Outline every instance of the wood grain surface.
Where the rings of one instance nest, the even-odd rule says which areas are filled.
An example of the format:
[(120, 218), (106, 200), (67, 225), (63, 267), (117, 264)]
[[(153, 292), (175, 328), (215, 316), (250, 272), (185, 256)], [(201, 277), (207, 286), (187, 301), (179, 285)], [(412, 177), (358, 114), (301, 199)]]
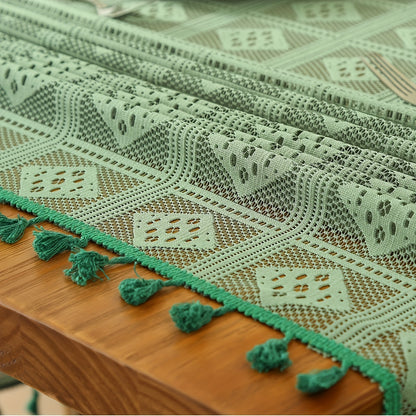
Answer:
[[(47, 263), (39, 259), (32, 248), (33, 230), (27, 230), (22, 240), (12, 245), (0, 242), (0, 369), (68, 406), (87, 414), (380, 414), (382, 409), (382, 397), (377, 384), (350, 370), (344, 379), (329, 391), (311, 397), (296, 390), (296, 374), (331, 367), (333, 363), (295, 340), (289, 344), (289, 352), (293, 365), (282, 373), (275, 371), (262, 375), (251, 369), (244, 356), (256, 345), (281, 334), (235, 311), (217, 319), (193, 334), (185, 334), (178, 330), (170, 319), (169, 310), (174, 303), (198, 300), (215, 307), (219, 305), (184, 288), (165, 288), (143, 305), (136, 307), (126, 304), (120, 297), (117, 287), (121, 280), (134, 276), (132, 265), (116, 265), (106, 269), (111, 280), (88, 283), (86, 287), (79, 287), (63, 275), (63, 269), (69, 268), (68, 253), (59, 254)], [(14, 208), (0, 204), (0, 212), (13, 218), (19, 213)], [(90, 243), (87, 250), (96, 250), (111, 257), (111, 252)], [(157, 277), (151, 271), (138, 267), (138, 271), (144, 278)], [(60, 231), (57, 227), (43, 222), (45, 229)]]

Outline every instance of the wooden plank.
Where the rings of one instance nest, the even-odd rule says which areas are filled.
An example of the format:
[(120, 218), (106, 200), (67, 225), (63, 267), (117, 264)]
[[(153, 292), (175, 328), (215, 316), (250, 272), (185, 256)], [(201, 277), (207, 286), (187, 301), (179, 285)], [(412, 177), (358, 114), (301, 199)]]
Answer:
[[(63, 275), (63, 269), (70, 267), (67, 253), (60, 254), (48, 262), (40, 260), (32, 248), (33, 234), (28, 230), (20, 242), (10, 245), (0, 242), (0, 317), (2, 330), (0, 334), (0, 365), (2, 370), (82, 413), (105, 414), (349, 414), (380, 414), (382, 397), (377, 385), (352, 370), (340, 383), (328, 391), (314, 396), (303, 395), (295, 387), (297, 374), (330, 367), (333, 363), (295, 340), (288, 345), (293, 365), (282, 373), (275, 371), (262, 375), (251, 369), (244, 355), (254, 346), (280, 334), (272, 329), (238, 313), (228, 313), (195, 333), (185, 334), (178, 330), (170, 319), (169, 310), (174, 303), (197, 300), (215, 307), (219, 305), (184, 288), (165, 288), (140, 307), (129, 306), (120, 298), (117, 287), (123, 279), (134, 276), (132, 265), (119, 265), (108, 268), (109, 281), (88, 283), (86, 287), (79, 287)], [(0, 212), (14, 218), (19, 211), (6, 205), (0, 205)], [(138, 266), (138, 272), (145, 278), (158, 277), (153, 273)], [(87, 249), (113, 256), (103, 248), (90, 244)], [(42, 224), (47, 229), (59, 231), (58, 227), (48, 224)]]

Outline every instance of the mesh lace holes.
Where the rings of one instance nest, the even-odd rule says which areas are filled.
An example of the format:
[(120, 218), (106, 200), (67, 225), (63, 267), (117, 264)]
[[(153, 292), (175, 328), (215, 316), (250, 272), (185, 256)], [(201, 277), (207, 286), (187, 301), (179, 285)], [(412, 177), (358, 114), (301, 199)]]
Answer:
[(377, 207), (378, 210), (380, 215), (383, 216), (387, 215), (390, 211), (391, 209), (391, 205), (390, 201), (386, 200), (388, 201), (380, 201)]
[(366, 214), (365, 219), (366, 217), (366, 222), (369, 224), (373, 223), (372, 222), (373, 216), (371, 211), (367, 211)]
[(117, 110), (115, 107), (113, 107), (110, 112), (110, 115), (111, 119), (115, 120), (114, 119), (116, 118)]
[(389, 230), (391, 235), (395, 235), (396, 233), (396, 224), (394, 222), (390, 222), (389, 226)]
[(18, 88), (17, 84), (15, 80), (14, 79), (11, 83), (11, 89), (14, 95), (17, 92)]
[(167, 229), (166, 232), (166, 233), (170, 234), (174, 234), (179, 232), (180, 231), (179, 227), (171, 227)]
[(306, 285), (296, 285), (294, 288), (295, 291), (300, 292), (304, 292), (308, 290), (309, 290), (309, 286), (305, 284)]
[(236, 166), (237, 158), (237, 157), (233, 152), (230, 156), (230, 162), (231, 166), (235, 167)]
[(243, 184), (248, 180), (249, 176), (247, 170), (243, 167), (242, 167), (239, 172), (240, 179)]
[(33, 187), (29, 190), (32, 192), (40, 192), (44, 190), (45, 188), (42, 186), (37, 186)]
[(135, 123), (136, 118), (135, 114), (131, 114), (129, 118), (129, 123), (131, 127), (133, 127)]
[(375, 241), (379, 244), (383, 242), (385, 238), (385, 232), (382, 226), (380, 226), (376, 228), (374, 232)]
[(254, 162), (252, 165), (252, 174), (256, 176), (258, 171), (258, 167), (257, 163)]
[(251, 146), (246, 146), (243, 150), (243, 157), (246, 158), (251, 157), (255, 152), (255, 147)]
[(298, 276), (297, 275), (296, 280), (302, 280), (306, 278), (308, 276), (305, 274), (303, 274)]
[[(315, 281), (319, 281), (323, 282), (329, 279), (329, 276), (327, 275), (319, 275), (315, 276)], [(345, 259), (345, 256), (344, 257)]]
[(413, 211), (409, 211), (406, 218), (403, 223), (403, 227), (406, 228), (408, 228), (410, 224), (410, 219), (413, 217), (414, 213)]
[[(327, 295), (323, 298), (326, 299), (330, 299), (331, 297), (331, 295)], [(341, 299), (340, 301), (342, 302), (344, 300)]]
[(127, 130), (127, 127), (124, 121), (125, 120), (120, 120), (118, 124), (118, 128), (120, 132), (122, 135), (126, 134)]

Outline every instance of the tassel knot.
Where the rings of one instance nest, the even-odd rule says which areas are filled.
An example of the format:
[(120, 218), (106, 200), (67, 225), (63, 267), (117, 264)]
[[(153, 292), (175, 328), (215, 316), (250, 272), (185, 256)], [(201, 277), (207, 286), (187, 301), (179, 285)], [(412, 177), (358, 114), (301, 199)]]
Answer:
[(87, 251), (82, 249), (77, 253), (72, 253), (69, 257), (69, 259), (73, 264), (72, 268), (64, 270), (65, 275), (69, 276), (73, 282), (81, 286), (85, 286), (89, 280), (94, 280), (98, 279), (103, 280), (97, 274), (98, 271), (102, 271), (108, 280), (109, 278), (104, 272), (104, 267), (110, 263), (110, 261), (108, 257), (92, 251)]
[(268, 372), (276, 368), (283, 371), (293, 363), (290, 361), (287, 348), (290, 338), (286, 337), (282, 339), (271, 339), (262, 344), (255, 346), (252, 350), (247, 353), (247, 359), (251, 364), (252, 368), (260, 372)]
[(210, 305), (203, 305), (198, 301), (194, 303), (184, 303), (175, 305), (170, 309), (170, 314), (177, 327), (184, 332), (189, 333), (196, 330), (209, 323), (213, 317), (221, 316), (233, 309), (231, 309), (225, 306), (214, 310)]
[(17, 218), (13, 219), (7, 217), (0, 213), (0, 239), (5, 242), (11, 244), (16, 242), (20, 240), (23, 235), (26, 228), (30, 226), (39, 222), (44, 221), (42, 218), (36, 217), (30, 220), (27, 219), (18, 215)]
[(348, 370), (349, 366), (348, 364), (343, 364), (342, 367), (334, 366), (329, 369), (318, 371), (312, 372), (308, 374), (302, 374), (298, 375), (297, 388), (301, 391), (305, 393), (312, 394), (320, 392), (328, 389), (334, 385), (343, 378)]
[(115, 257), (110, 260), (107, 256), (101, 255), (100, 253), (92, 251), (87, 251), (81, 248), (79, 252), (73, 253), (69, 256), (69, 259), (73, 264), (72, 268), (64, 270), (65, 275), (70, 276), (73, 282), (81, 286), (85, 286), (89, 280), (103, 279), (98, 276), (96, 272), (101, 271), (108, 280), (109, 278), (104, 271), (104, 267), (108, 265), (132, 263), (134, 259), (127, 257)]
[(47, 261), (57, 254), (66, 251), (73, 251), (77, 249), (86, 247), (88, 240), (84, 238), (77, 238), (70, 235), (63, 234), (58, 232), (48, 231), (42, 227), (33, 232), (35, 239), (33, 242), (33, 246), (40, 259)]
[(130, 278), (122, 281), (119, 286), (119, 290), (120, 294), (124, 301), (132, 305), (136, 306), (141, 304), (147, 301), (147, 300), (164, 286), (164, 282), (162, 280), (152, 279), (147, 280), (143, 279)]

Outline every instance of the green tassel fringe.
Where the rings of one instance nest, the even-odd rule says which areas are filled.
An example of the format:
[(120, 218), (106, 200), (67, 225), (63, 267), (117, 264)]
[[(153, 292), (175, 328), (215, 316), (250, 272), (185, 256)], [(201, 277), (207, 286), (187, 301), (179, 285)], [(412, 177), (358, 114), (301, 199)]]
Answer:
[(170, 314), (177, 327), (184, 332), (189, 333), (196, 330), (209, 323), (213, 317), (221, 316), (228, 312), (234, 310), (225, 306), (214, 310), (210, 305), (203, 305), (198, 301), (194, 303), (185, 303), (173, 305), (170, 311)]
[(121, 296), (123, 300), (129, 304), (136, 306), (141, 304), (145, 302), (162, 288), (170, 286), (178, 286), (182, 285), (182, 282), (169, 281), (165, 281), (157, 279), (130, 278), (122, 281), (119, 286), (119, 291)]
[(98, 252), (82, 250), (82, 247), (78, 253), (72, 253), (69, 257), (69, 259), (73, 264), (72, 268), (64, 270), (64, 274), (70, 277), (73, 282), (81, 286), (85, 286), (89, 280), (104, 280), (96, 274), (100, 270), (108, 280), (109, 278), (104, 271), (104, 267), (108, 265), (118, 264), (133, 263), (134, 259), (127, 257), (116, 257), (110, 260), (107, 256), (102, 255)]
[(256, 370), (263, 373), (268, 372), (274, 369), (278, 369), (282, 371), (289, 367), (293, 363), (290, 361), (287, 348), (291, 338), (287, 336), (282, 339), (271, 339), (262, 344), (255, 346), (252, 350), (247, 353), (247, 360), (251, 363), (251, 367)]
[(22, 237), (26, 229), (30, 226), (37, 223), (44, 221), (44, 219), (37, 217), (29, 220), (19, 215), (14, 219), (9, 218), (0, 213), (0, 239), (5, 242), (11, 244), (19, 241)]
[(77, 249), (86, 247), (88, 243), (88, 240), (84, 238), (77, 238), (66, 234), (45, 230), (42, 226), (33, 232), (35, 239), (33, 242), (33, 246), (40, 259), (47, 261), (57, 254), (66, 251), (73, 251)]
[(307, 374), (302, 374), (298, 375), (297, 388), (301, 391), (308, 394), (314, 394), (328, 389), (333, 386), (337, 383), (344, 377), (348, 370), (349, 365), (343, 363), (342, 367), (334, 366), (332, 368)]
[[(104, 271), (104, 267), (111, 264), (120, 264), (134, 262), (132, 258), (122, 257), (110, 259), (108, 257), (95, 252), (83, 250), (89, 242), (82, 238), (77, 238), (60, 233), (45, 230), (41, 228), (34, 232), (35, 238), (33, 246), (40, 258), (47, 261), (55, 255), (64, 251), (80, 249), (78, 253), (71, 253), (69, 259), (73, 264), (72, 268), (64, 270), (65, 275), (70, 276), (72, 281), (81, 286), (85, 286), (89, 280), (102, 279), (96, 274), (100, 270), (108, 280), (109, 278)], [(190, 333), (209, 323), (215, 317), (221, 316), (234, 309), (226, 307), (215, 309), (208, 305), (203, 305), (198, 301), (194, 303), (186, 303), (174, 305), (170, 310), (170, 314), (177, 327), (185, 333)], [(291, 365), (287, 349), (290, 338), (286, 337), (282, 339), (272, 339), (263, 344), (255, 346), (252, 350), (247, 353), (247, 358), (253, 368), (260, 372), (267, 372), (276, 368), (282, 371)], [(177, 286), (183, 283), (153, 279), (140, 279), (126, 279), (120, 283), (119, 290), (121, 297), (128, 303), (132, 305), (139, 305), (145, 302), (163, 287), (168, 286)], [(347, 364), (341, 367), (335, 366), (330, 369), (298, 375), (297, 388), (304, 393), (313, 394), (329, 389), (344, 377), (349, 367)], [(28, 220), (18, 215), (17, 219), (11, 219), (0, 213), (0, 239), (5, 242), (11, 244), (19, 241), (28, 227), (45, 220), (38, 217)], [(32, 397), (26, 409), (33, 415), (38, 415), (38, 391), (33, 389)]]
[(27, 407), (27, 411), (34, 415), (38, 415), (39, 414), (38, 409), (38, 403), (39, 393), (37, 390), (33, 389), (32, 390), (32, 396), (26, 407)]

